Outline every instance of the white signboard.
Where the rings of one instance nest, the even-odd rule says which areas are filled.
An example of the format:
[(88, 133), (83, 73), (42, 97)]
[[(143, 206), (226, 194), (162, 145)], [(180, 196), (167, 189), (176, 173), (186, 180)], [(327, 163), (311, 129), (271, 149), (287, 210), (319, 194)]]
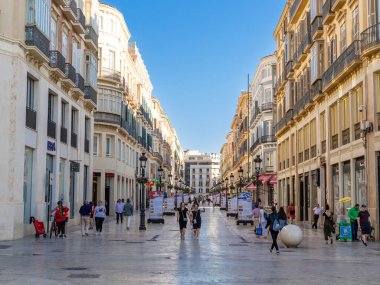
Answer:
[(159, 218), (161, 219), (163, 215), (163, 207), (164, 207), (163, 203), (163, 199), (162, 192), (155, 191), (151, 191), (150, 194), (149, 213), (149, 218), (152, 219)]
[(226, 197), (224, 194), (221, 198), (220, 207), (224, 209), (226, 208)]
[(174, 197), (169, 197), (164, 199), (164, 212), (174, 212), (175, 206), (174, 200), (175, 201)]
[(243, 199), (239, 199), (239, 213), (238, 211), (239, 216), (239, 220), (251, 220), (252, 218), (252, 201)]
[(237, 199), (235, 196), (234, 198), (228, 199), (228, 213), (235, 214), (237, 213)]

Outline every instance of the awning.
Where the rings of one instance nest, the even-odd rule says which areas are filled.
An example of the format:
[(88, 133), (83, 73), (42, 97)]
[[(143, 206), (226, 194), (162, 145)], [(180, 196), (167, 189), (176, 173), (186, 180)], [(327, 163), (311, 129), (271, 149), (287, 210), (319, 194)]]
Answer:
[(260, 175), (259, 179), (263, 184), (268, 182), (271, 178), (273, 175), (271, 174), (264, 174)]
[(272, 185), (277, 184), (277, 175), (272, 175), (269, 181), (268, 182), (269, 185)]

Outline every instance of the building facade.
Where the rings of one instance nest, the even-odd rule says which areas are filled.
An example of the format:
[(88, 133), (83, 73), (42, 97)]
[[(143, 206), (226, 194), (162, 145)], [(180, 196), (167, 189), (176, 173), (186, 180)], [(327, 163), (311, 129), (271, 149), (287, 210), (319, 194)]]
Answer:
[[(60, 199), (70, 208), (69, 224), (75, 224), (78, 220), (78, 211), (81, 204), (90, 196), (91, 176), (93, 165), (92, 155), (93, 115), (97, 100), (97, 16), (98, 0), (58, 1), (38, 0), (16, 1), (2, 1), (0, 23), (0, 47), (1, 71), (0, 85), (4, 87), (0, 102), (3, 112), (0, 127), (2, 131), (1, 170), (0, 177), (4, 184), (1, 194), (0, 240), (19, 238), (35, 231), (29, 224), (31, 215), (46, 223), (50, 211)], [(8, 23), (18, 23), (13, 26)]]
[[(368, 205), (372, 220), (378, 234), (379, 226), (380, 128), (380, 118), (379, 77), (380, 63), (378, 59), (380, 43), (378, 31), (379, 13), (379, 1), (350, 1), (326, 0), (296, 1), (287, 2), (274, 33), (276, 41), (277, 73), (276, 91), (277, 113), (276, 135), (278, 140), (278, 182), (280, 187), (279, 198), (283, 206), (292, 202), (296, 205), (298, 221), (311, 221), (313, 207), (318, 203), (324, 206), (328, 203), (337, 215), (346, 215), (349, 208), (356, 203)], [(342, 199), (351, 201), (342, 203)]]
[(273, 83), (272, 76), (273, 66), (276, 65), (276, 58), (273, 54), (261, 59), (255, 73), (251, 83), (252, 101), (251, 100), (252, 111), (250, 114), (250, 135), (249, 154), (252, 159), (250, 160), (251, 168), (250, 175), (256, 175), (254, 159), (258, 156), (262, 159), (260, 167), (260, 180), (262, 183), (257, 191), (255, 183), (247, 187), (258, 192), (258, 198), (262, 201), (263, 205), (273, 205), (276, 201), (276, 185), (277, 181), (276, 172), (276, 151), (277, 147), (274, 132), (274, 121), (275, 108), (273, 92)]
[(185, 184), (190, 187), (194, 191), (195, 195), (206, 195), (214, 184), (219, 181), (220, 177), (220, 155), (214, 154), (202, 153), (198, 151), (186, 151), (184, 160), (185, 164)]

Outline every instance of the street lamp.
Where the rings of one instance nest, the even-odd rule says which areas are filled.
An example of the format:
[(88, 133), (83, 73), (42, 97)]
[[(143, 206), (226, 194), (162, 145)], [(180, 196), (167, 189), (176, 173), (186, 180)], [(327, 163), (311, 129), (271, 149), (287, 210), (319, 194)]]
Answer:
[(226, 191), (225, 196), (225, 200), (226, 198), (225, 205), (225, 209), (227, 212), (228, 208), (227, 198), (228, 192), (228, 185), (229, 179), (227, 176), (225, 179), (225, 193)]
[(142, 154), (139, 158), (140, 164), (140, 176), (137, 180), (140, 185), (141, 195), (141, 205), (140, 210), (141, 208), (140, 217), (140, 223), (139, 230), (146, 230), (145, 221), (145, 190), (144, 186), (147, 182), (147, 178), (145, 176), (145, 170), (146, 166), (147, 158), (143, 152)]
[(178, 178), (176, 175), (174, 179), (175, 183), (174, 181), (175, 196), (175, 209), (177, 210), (178, 205), (177, 204), (177, 193), (178, 185), (177, 187)]
[(259, 179), (260, 174), (260, 170), (262, 159), (261, 160), (260, 155), (256, 155), (256, 156), (254, 160), (255, 166), (256, 182), (255, 180), (256, 188), (256, 203), (258, 206), (258, 197), (259, 199), (258, 193), (259, 187), (261, 183), (261, 181)]
[(238, 169), (239, 179), (239, 184), (237, 188), (236, 187), (237, 201), (237, 210), (236, 219), (238, 219), (239, 207), (238, 199), (239, 195), (239, 189), (241, 193), (241, 191), (243, 182), (243, 172), (244, 172), (242, 167), (240, 165), (239, 171)]
[(179, 187), (181, 191), (182, 195), (182, 202), (184, 202), (184, 190), (183, 183), (182, 179), (179, 179)]
[(161, 165), (160, 165), (158, 169), (159, 179), (159, 191), (163, 190), (162, 189), (162, 179), (163, 171), (164, 171)]
[[(231, 194), (234, 188), (235, 188), (234, 185), (234, 174), (232, 173), (230, 175), (230, 180), (229, 178), (230, 185), (229, 187)], [(226, 204), (227, 212), (227, 216), (229, 216), (228, 211), (228, 198), (227, 196)]]

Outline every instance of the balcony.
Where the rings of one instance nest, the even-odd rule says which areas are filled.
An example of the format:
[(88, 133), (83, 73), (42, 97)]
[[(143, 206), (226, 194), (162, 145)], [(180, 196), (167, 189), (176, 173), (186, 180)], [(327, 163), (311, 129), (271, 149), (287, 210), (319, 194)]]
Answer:
[(323, 95), (322, 90), (322, 81), (321, 79), (317, 79), (311, 86), (311, 100), (315, 101), (316, 100), (321, 96)]
[(102, 68), (100, 71), (99, 78), (104, 80), (111, 81), (115, 83), (121, 83), (121, 75), (120, 71), (114, 70), (115, 69), (106, 68)]
[(67, 129), (65, 127), (61, 126), (60, 131), (60, 141), (63, 143), (67, 143)]
[(298, 154), (298, 163), (302, 163), (303, 161), (303, 154), (305, 153), (301, 152)]
[(95, 107), (97, 104), (97, 92), (93, 87), (89, 85), (85, 85), (84, 88), (84, 97), (87, 101), (88, 100), (94, 104)]
[(338, 148), (339, 144), (338, 139), (338, 134), (331, 136), (331, 149), (333, 150), (337, 148)]
[(323, 32), (323, 20), (322, 16), (316, 16), (311, 24), (311, 36), (313, 41), (317, 40), (318, 39), (322, 36)]
[(292, 78), (294, 74), (293, 61), (291, 60), (287, 62), (286, 67), (286, 77), (288, 78)]
[(48, 63), (50, 55), (49, 40), (36, 26), (26, 26), (25, 29), (25, 44), (27, 45), (28, 55), (30, 55), (34, 59), (39, 61), (43, 63)]
[(71, 134), (71, 145), (73, 148), (77, 148), (77, 134), (73, 132)]
[(360, 52), (360, 43), (357, 39), (349, 46), (341, 54), (335, 61), (324, 73), (322, 77), (322, 84), (324, 92), (330, 89), (339, 83), (343, 77), (347, 75), (357, 66), (361, 63)]
[(26, 107), (26, 117), (25, 126), (31, 129), (36, 130), (36, 122), (37, 112), (34, 110), (30, 108)]
[(350, 130), (349, 128), (342, 131), (342, 145), (346, 145), (346, 144), (350, 143)]
[(317, 154), (316, 149), (316, 145), (313, 145), (310, 149), (310, 153), (311, 157), (309, 158), (315, 158)]
[(260, 145), (266, 143), (271, 143), (276, 142), (276, 137), (272, 135), (268, 135), (266, 136), (262, 136), (256, 140), (250, 148), (251, 153), (252, 152)]
[(329, 25), (332, 21), (333, 20), (335, 15), (332, 9), (332, 4), (331, 6), (333, 0), (326, 0), (322, 8), (323, 18), (323, 24), (325, 25)]
[(85, 92), (84, 79), (81, 74), (77, 73), (76, 72), (75, 78), (75, 82), (76, 88), (77, 88), (83, 92), (83, 93)]
[(357, 140), (361, 138), (361, 134), (360, 123), (359, 121), (358, 123), (354, 124), (354, 140)]
[(380, 23), (377, 24), (368, 28), (363, 32), (361, 34), (361, 44), (362, 52), (363, 56), (368, 56), (380, 50)]
[(84, 143), (84, 149), (85, 153), (89, 153), (90, 146), (90, 142), (89, 139), (85, 138)]
[(65, 76), (66, 68), (65, 63), (65, 59), (61, 53), (60, 52), (55, 50), (56, 51), (50, 51), (50, 66), (52, 70), (52, 73), (59, 78), (64, 78)]
[(115, 114), (111, 113), (106, 113), (97, 111), (97, 112), (94, 113), (94, 120), (95, 122), (106, 123), (115, 125), (120, 126), (120, 115)]
[(332, 11), (336, 11), (338, 10), (345, 4), (346, 0), (331, 0), (331, 7)]
[(297, 69), (301, 64), (300, 60), (299, 62), (298, 59), (298, 50), (299, 49), (295, 48), (295, 51), (293, 55), (293, 69)]
[(326, 153), (326, 140), (325, 140), (321, 142), (321, 152), (322, 154)]
[(306, 34), (303, 37), (302, 48), (303, 46), (303, 53), (306, 55), (311, 47), (312, 42), (311, 39), (311, 34), (309, 29)]
[(77, 32), (75, 33), (81, 34), (85, 34), (86, 29), (86, 25), (85, 24), (86, 20), (83, 11), (79, 8), (77, 8), (76, 18), (75, 21), (72, 21), (73, 29)]
[(91, 25), (86, 25), (85, 38), (85, 42), (89, 49), (92, 49), (93, 51), (97, 51), (98, 45), (98, 36), (94, 29)]
[(52, 121), (48, 120), (47, 127), (47, 136), (51, 138), (56, 139), (56, 123)]
[(66, 4), (66, 1), (64, 0), (52, 0), (52, 2), (59, 6), (62, 6)]
[(153, 158), (154, 157), (158, 159), (161, 164), (163, 162), (163, 158), (161, 154), (158, 152), (153, 152), (152, 156), (153, 154)]
[(265, 102), (267, 103), (263, 103), (261, 106), (261, 112), (267, 111), (270, 110), (270, 112), (273, 108), (273, 102)]
[(77, 17), (77, 5), (75, 1), (73, 0), (66, 0), (66, 2), (63, 6), (62, 4), (62, 9), (63, 13), (68, 20), (72, 22), (75, 22)]
[(63, 83), (67, 85), (67, 88), (74, 88), (77, 86), (75, 85), (76, 79), (76, 71), (74, 67), (69, 63), (66, 63), (65, 68), (65, 73), (66, 79), (62, 80)]
[(292, 21), (293, 18), (296, 13), (297, 10), (301, 1), (299, 0), (295, 0), (293, 3), (293, 4), (290, 9), (289, 16), (290, 21)]

